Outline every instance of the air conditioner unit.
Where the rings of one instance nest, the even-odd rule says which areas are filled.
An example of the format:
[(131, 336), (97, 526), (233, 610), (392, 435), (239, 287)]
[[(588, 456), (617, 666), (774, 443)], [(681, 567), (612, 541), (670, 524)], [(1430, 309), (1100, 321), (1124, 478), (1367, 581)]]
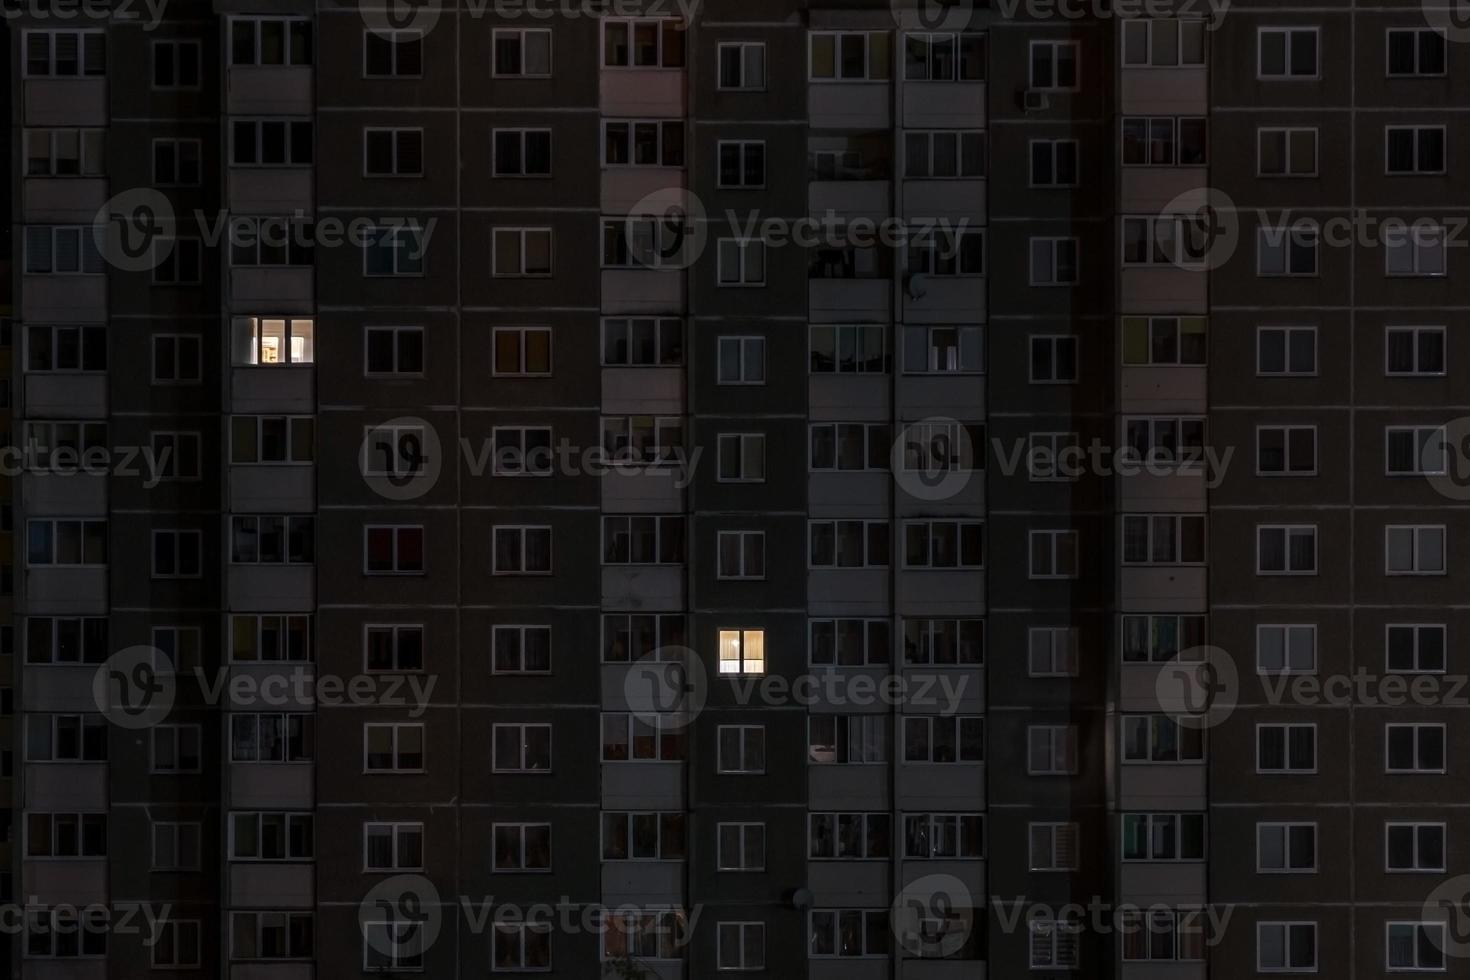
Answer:
[(1043, 111), (1050, 107), (1050, 99), (1048, 93), (1037, 91), (1024, 91), (1021, 97), (1021, 106), (1027, 112)]

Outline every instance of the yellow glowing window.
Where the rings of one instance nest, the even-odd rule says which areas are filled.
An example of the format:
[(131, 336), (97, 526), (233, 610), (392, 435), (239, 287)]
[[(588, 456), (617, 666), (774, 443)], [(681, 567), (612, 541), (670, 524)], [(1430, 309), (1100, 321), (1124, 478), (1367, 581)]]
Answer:
[(719, 673), (724, 674), (763, 674), (765, 667), (764, 644), (764, 630), (721, 630), (719, 636)]

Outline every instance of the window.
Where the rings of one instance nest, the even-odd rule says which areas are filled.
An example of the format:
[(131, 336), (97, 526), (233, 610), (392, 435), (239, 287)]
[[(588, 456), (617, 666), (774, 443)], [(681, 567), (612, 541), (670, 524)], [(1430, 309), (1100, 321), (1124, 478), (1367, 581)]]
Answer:
[(622, 416), (602, 418), (603, 448), (610, 459), (626, 463), (641, 463), (652, 466), (672, 465), (676, 460), (684, 442), (683, 421), (680, 417)]
[(765, 673), (765, 630), (739, 629), (720, 629), (719, 634), (719, 674), (724, 675), (759, 675)]
[(551, 868), (552, 829), (550, 823), (525, 823), (507, 824), (497, 823), (492, 826), (494, 871), (549, 872)]
[(496, 376), (550, 376), (552, 372), (552, 334), (550, 328), (536, 327), (498, 327), (493, 330), (494, 351), (492, 373)]
[(496, 426), (491, 429), (492, 453), (492, 473), (496, 476), (551, 476), (553, 471), (552, 430), (550, 426)]
[(71, 226), (27, 225), (24, 230), (25, 262), (24, 273), (35, 275), (98, 275), (104, 272), (104, 263), (95, 237), (89, 227)]
[(1261, 774), (1278, 773), (1315, 773), (1317, 769), (1317, 730), (1315, 724), (1257, 724), (1256, 729), (1257, 755), (1256, 771)]
[(229, 227), (230, 263), (236, 267), (304, 267), (312, 265), (314, 258), (314, 227), (311, 222), (299, 216), (292, 218), (265, 218), (243, 217), (233, 218)]
[(369, 625), (364, 626), (363, 642), (365, 670), (369, 672), (409, 672), (422, 670), (424, 666), (424, 628), (422, 624), (402, 625)]
[(602, 762), (630, 762), (679, 761), (685, 758), (686, 741), (684, 730), (672, 726), (665, 730), (662, 719), (656, 719), (657, 724), (648, 721), (646, 716), (627, 713), (604, 713), (602, 717)]
[[(931, 860), (960, 859), (979, 859), (984, 857), (984, 817), (977, 813), (922, 813), (904, 815), (904, 856), (910, 859)], [(886, 822), (887, 814), (873, 814), (869, 818), (881, 816)]]
[(154, 871), (181, 871), (198, 870), (200, 866), (200, 850), (201, 824), (194, 822), (153, 822), (151, 826), (151, 854), (150, 869)]
[(424, 474), (427, 457), (425, 453), (426, 429), (421, 424), (384, 425), (364, 426), (362, 443), (359, 452), (359, 469), (365, 477), (412, 477)]
[(27, 565), (33, 567), (60, 566), (83, 566), (102, 567), (108, 563), (107, 521), (102, 519), (32, 519), (27, 522)]
[(890, 35), (885, 32), (809, 32), (809, 76), (812, 81), (827, 82), (884, 81), (890, 77)]
[(78, 858), (105, 857), (107, 853), (107, 815), (103, 813), (68, 813), (26, 812), (25, 855), (31, 858)]
[(157, 774), (197, 773), (201, 771), (201, 731), (198, 725), (164, 724), (152, 728), (151, 747), (152, 751), (150, 772)]
[(1385, 573), (1389, 575), (1441, 575), (1446, 573), (1446, 528), (1442, 525), (1387, 525), (1385, 529)]
[(725, 90), (762, 91), (766, 86), (766, 46), (764, 42), (722, 42), (717, 45), (718, 73), (718, 89)]
[(1077, 773), (1077, 735), (1075, 727), (1070, 725), (1029, 725), (1027, 729), (1027, 771), (1029, 775), (1070, 775)]
[(761, 871), (765, 869), (765, 825), (761, 823), (728, 823), (722, 822), (717, 824), (717, 869), (721, 871)]
[(1080, 54), (1080, 44), (1076, 41), (1031, 41), (1029, 48), (1029, 88), (1033, 90), (1074, 91), (1080, 88), (1078, 65)]
[(61, 665), (102, 664), (109, 656), (109, 620), (105, 617), (63, 617), (29, 616), (25, 618), (26, 665), (54, 664)]
[(879, 423), (816, 423), (809, 426), (809, 470), (813, 472), (888, 470), (892, 445), (889, 426)]
[(908, 130), (905, 134), (904, 152), (905, 176), (910, 179), (951, 179), (980, 178), (986, 176), (986, 152), (985, 133), (980, 130), (954, 131), (924, 131)]
[(1033, 871), (1058, 871), (1073, 870), (1078, 867), (1078, 824), (1069, 823), (1030, 822), (1028, 826), (1028, 868)]
[(363, 941), (362, 962), (364, 972), (375, 973), (422, 970), (424, 937), (420, 930), (422, 923), (408, 919), (392, 908), (379, 908), (374, 911), (383, 918), (376, 919), (362, 918), (360, 926)]
[(424, 548), (424, 528), (420, 525), (367, 525), (363, 530), (364, 550), (364, 570), (366, 574), (421, 574), (425, 571)]
[(978, 569), (984, 567), (984, 523), (980, 521), (937, 521), (905, 521), (903, 525), (905, 547), (904, 556), (904, 567), (937, 569), (956, 568)]
[(760, 483), (765, 481), (766, 436), (761, 433), (721, 433), (717, 439), (718, 458), (717, 481), (722, 482)]
[(1124, 910), (1119, 917), (1119, 928), (1123, 935), (1122, 958), (1125, 962), (1140, 961), (1200, 961), (1204, 959), (1205, 938), (1203, 917), (1199, 909), (1183, 910)]
[(717, 924), (717, 969), (721, 971), (760, 971), (765, 969), (765, 924), (758, 922), (728, 922), (722, 921)]
[(310, 959), (314, 952), (314, 915), (309, 912), (234, 911), (230, 913), (230, 955), (232, 960), (279, 960)]
[(282, 318), (234, 317), (233, 325), (232, 363), (238, 366), (268, 366), (312, 363), (314, 359), (314, 320), (310, 318)]
[(1317, 571), (1317, 525), (1257, 525), (1257, 575), (1315, 575)]
[(933, 763), (937, 764), (980, 763), (984, 761), (984, 718), (968, 716), (909, 716), (903, 716), (904, 761), (910, 763)]
[(904, 80), (945, 82), (966, 81), (984, 81), (986, 76), (985, 35), (977, 33), (909, 33), (904, 36), (905, 54)]
[(677, 652), (685, 646), (687, 632), (683, 616), (678, 614), (604, 614), (602, 618), (602, 662), (632, 662), (656, 654), (660, 660), (678, 660), (682, 655)]
[(766, 267), (765, 242), (754, 239), (722, 238), (717, 241), (717, 263), (718, 285), (723, 287), (740, 286), (763, 286), (766, 280)]
[(423, 328), (418, 326), (384, 327), (366, 327), (364, 337), (364, 371), (366, 375), (424, 375), (425, 336)]
[(1152, 464), (1176, 464), (1181, 468), (1200, 467), (1205, 459), (1206, 434), (1204, 417), (1195, 416), (1167, 416), (1153, 417), (1125, 416), (1123, 421), (1125, 441), (1130, 454), (1136, 461)]
[(1316, 668), (1316, 650), (1317, 628), (1315, 624), (1258, 624), (1256, 628), (1256, 672), (1265, 675), (1301, 674), (1315, 673)]
[(168, 530), (152, 530), (152, 577), (156, 579), (187, 578), (196, 578), (202, 575), (202, 534), (196, 530)]
[(601, 815), (601, 847), (603, 861), (682, 860), (686, 857), (685, 836), (685, 815), (682, 811), (659, 812), (617, 812), (603, 811)]
[(58, 762), (99, 762), (107, 760), (108, 721), (99, 714), (54, 714), (28, 713), (25, 717), (25, 758), (27, 762), (47, 763)]
[(1391, 872), (1443, 872), (1445, 868), (1445, 847), (1446, 825), (1442, 823), (1415, 823), (1390, 821), (1385, 823), (1385, 870)]
[(232, 662), (308, 662), (312, 659), (311, 644), (312, 625), (310, 614), (236, 614), (231, 616), (230, 655)]
[(419, 822), (389, 823), (369, 822), (364, 824), (364, 870), (369, 872), (417, 870), (423, 868), (424, 826)]
[(1125, 764), (1158, 764), (1199, 763), (1204, 761), (1204, 739), (1202, 729), (1188, 725), (1181, 725), (1174, 718), (1160, 714), (1124, 715), (1122, 719), (1123, 741), (1123, 760)]
[(390, 30), (374, 28), (363, 31), (363, 77), (368, 78), (409, 78), (422, 76), (422, 57), (423, 35), (420, 30)]
[(498, 228), (493, 229), (493, 275), (497, 277), (549, 277), (552, 273), (552, 230), (548, 228)]
[(603, 18), (603, 67), (608, 68), (683, 68), (685, 63), (685, 22), (671, 18), (647, 19)]
[(1123, 565), (1187, 565), (1204, 563), (1206, 555), (1206, 540), (1205, 517), (1201, 515), (1154, 514), (1150, 515), (1124, 515), (1122, 519), (1123, 541)]
[(548, 29), (495, 29), (492, 34), (493, 44), (492, 75), (496, 77), (550, 77), (552, 73), (552, 31)]
[(1029, 962), (1031, 970), (1077, 969), (1080, 963), (1079, 939), (1082, 929), (1080, 922), (1072, 916), (1063, 915), (1059, 917), (1031, 917), (1027, 922), (1029, 937)]
[(1385, 468), (1386, 475), (1438, 475), (1446, 472), (1448, 449), (1446, 430), (1439, 426), (1390, 426), (1385, 428), (1386, 459)]
[[(197, 335), (156, 334), (151, 337), (152, 349), (152, 374), (151, 379), (154, 384), (199, 384), (202, 378), (201, 341)], [(99, 343), (105, 342), (99, 337)]]
[(1391, 277), (1405, 276), (1414, 277), (1443, 277), (1446, 273), (1446, 230), (1439, 226), (1422, 226), (1417, 224), (1408, 229), (1408, 234), (1388, 235), (1384, 239), (1385, 275)]
[(86, 462), (86, 457), (93, 454), (102, 455), (109, 451), (108, 427), (106, 422), (65, 422), (38, 421), (24, 423), (24, 449), (30, 458), (26, 460), (27, 468), (38, 472), (73, 473), (98, 471)]
[(983, 373), (983, 328), (959, 326), (904, 326), (903, 331), (903, 371), (909, 374)]
[(309, 464), (314, 461), (314, 418), (310, 416), (258, 416), (241, 415), (231, 417), (231, 464), (298, 465)]
[(497, 526), (492, 529), (493, 547), (493, 572), (498, 575), (549, 575), (552, 571), (552, 530), (550, 526)]
[(833, 715), (811, 714), (808, 719), (808, 761), (813, 764), (824, 765), (830, 764), (847, 765), (884, 763), (888, 761), (890, 737), (887, 718), (879, 715)]
[[(684, 122), (675, 120), (626, 120), (603, 122), (603, 163), (607, 166), (656, 167), (679, 168), (685, 166), (685, 147), (686, 139)], [(723, 151), (720, 155), (723, 176)]]
[(808, 857), (813, 860), (828, 859), (850, 860), (859, 859), (877, 860), (890, 858), (890, 815), (882, 812), (813, 812), (808, 814)]
[(499, 177), (550, 177), (552, 173), (552, 131), (548, 129), (493, 129), (492, 134), (493, 151), (493, 175)]
[(1316, 177), (1318, 172), (1317, 160), (1318, 132), (1317, 128), (1299, 127), (1259, 127), (1257, 131), (1257, 175), (1264, 177)]
[(88, 373), (105, 371), (107, 366), (107, 339), (105, 326), (28, 326), (26, 333), (26, 371), (34, 373)]
[(1256, 443), (1257, 449), (1256, 476), (1311, 476), (1317, 474), (1317, 430), (1315, 425), (1298, 426), (1257, 426), (1256, 431)]
[(1076, 676), (1078, 672), (1077, 649), (1077, 630), (1069, 627), (1028, 627), (1027, 632), (1027, 655), (1028, 677), (1065, 677)]
[(68, 77), (101, 76), (106, 73), (106, 38), (104, 29), (86, 30), (27, 30), (23, 32), (25, 55), (25, 77)]
[(421, 724), (363, 724), (364, 773), (385, 772), (420, 772), (425, 770), (425, 727)]
[(1203, 166), (1207, 161), (1208, 138), (1205, 118), (1201, 117), (1124, 117), (1122, 121), (1122, 163), (1126, 166), (1168, 167)]
[(231, 137), (231, 163), (236, 166), (269, 167), (309, 166), (313, 161), (313, 125), (311, 121), (300, 121), (285, 119), (237, 119), (232, 120)]
[(1446, 369), (1445, 346), (1445, 328), (1441, 326), (1404, 326), (1386, 328), (1385, 374), (1389, 376), (1442, 376)]
[(1078, 187), (1078, 140), (1029, 140), (1030, 174), (1030, 186), (1035, 187)]
[(1445, 172), (1445, 141), (1446, 135), (1444, 126), (1394, 126), (1385, 126), (1385, 173), (1389, 175), (1408, 174), (1440, 174)]
[(1029, 371), (1030, 384), (1074, 384), (1078, 377), (1078, 345), (1076, 336), (1034, 335), (1030, 338)]
[[(947, 421), (934, 421), (907, 424), (900, 435), (902, 450), (900, 467), (903, 472), (920, 472), (936, 478), (950, 471), (984, 470), (986, 449), (985, 428), (984, 424)], [(884, 469), (889, 461), (875, 458), (879, 445), (869, 438), (870, 468)], [(886, 438), (887, 426), (878, 426)], [(838, 424), (839, 435), (844, 424)]]
[(363, 275), (369, 277), (418, 276), (424, 275), (427, 238), (422, 229), (412, 222), (406, 226), (370, 225), (365, 228), (361, 238), (363, 253)]
[(230, 716), (231, 761), (246, 763), (306, 763), (314, 760), (315, 716), (311, 714), (263, 713), (239, 713)]
[(885, 373), (889, 370), (885, 328), (879, 325), (813, 326), (809, 327), (809, 369), (811, 374), (842, 373)]
[(1202, 269), (1211, 243), (1210, 230), (1202, 218), (1178, 215), (1132, 216), (1122, 218), (1122, 261), (1124, 266), (1171, 266), (1187, 269)]
[(1317, 923), (1255, 923), (1255, 969), (1260, 973), (1317, 973)]
[(717, 376), (719, 385), (764, 385), (766, 380), (766, 339), (762, 336), (718, 336), (717, 341)]
[(230, 857), (231, 861), (311, 861), (314, 855), (314, 815), (309, 813), (265, 812), (237, 812), (229, 813), (229, 837)]
[(1201, 813), (1125, 813), (1122, 817), (1123, 860), (1131, 862), (1182, 862), (1203, 861), (1205, 857), (1205, 816)]
[(376, 128), (368, 127), (363, 130), (364, 177), (391, 176), (423, 176), (423, 130), (419, 128)]
[(1078, 532), (1074, 530), (1033, 530), (1028, 532), (1029, 546), (1029, 565), (1028, 574), (1031, 579), (1068, 579), (1077, 577), (1079, 566), (1079, 551)]
[(496, 923), (492, 933), (492, 972), (505, 971), (545, 971), (551, 968), (551, 923)]
[(1074, 285), (1078, 280), (1078, 255), (1079, 243), (1077, 238), (1042, 238), (1034, 237), (1029, 240), (1030, 252), (1030, 284), (1034, 286), (1051, 286)]
[(916, 234), (910, 242), (907, 251), (907, 272), (911, 275), (930, 275), (942, 277), (984, 276), (985, 272), (985, 232), (977, 229), (940, 229)]
[(1315, 873), (1317, 869), (1317, 824), (1313, 822), (1279, 823), (1275, 822), (1263, 822), (1256, 825), (1256, 866), (1258, 873)]
[(497, 625), (492, 627), (492, 673), (513, 673), (518, 674), (551, 673), (551, 627), (531, 625)]
[(979, 619), (904, 619), (905, 663), (911, 665), (977, 666), (984, 664), (984, 621)]
[(187, 238), (173, 239), (156, 238), (150, 243), (154, 251), (155, 263), (151, 271), (151, 282), (156, 285), (187, 285), (200, 283), (202, 273), (202, 245), (198, 239)]
[(1149, 68), (1202, 67), (1205, 63), (1205, 45), (1206, 23), (1203, 19), (1172, 19), (1139, 17), (1123, 20), (1124, 66), (1131, 68)]
[(308, 564), (314, 562), (315, 518), (310, 516), (293, 516), (280, 515), (276, 516), (231, 516), (231, 562), (237, 564)]
[(756, 189), (765, 187), (765, 142), (748, 140), (740, 141), (720, 140), (717, 144), (717, 187)]
[(733, 580), (740, 579), (759, 580), (765, 578), (765, 533), (758, 531), (717, 531), (717, 575), (718, 579)]
[(1385, 628), (1386, 667), (1388, 671), (1396, 673), (1443, 673), (1446, 668), (1446, 628), (1444, 624), (1401, 624), (1389, 623)]
[(1446, 771), (1446, 749), (1445, 728), (1444, 724), (1386, 724), (1384, 728), (1385, 742), (1386, 773), (1442, 773)]
[(1438, 29), (1389, 29), (1385, 30), (1386, 52), (1386, 74), (1390, 77), (1431, 77), (1444, 75), (1446, 68), (1446, 39), (1444, 33)]
[(1264, 277), (1285, 276), (1315, 277), (1318, 273), (1318, 232), (1316, 228), (1304, 224), (1290, 227), (1257, 227), (1257, 274)]
[(33, 905), (24, 910), (26, 935), (24, 953), (25, 958), (79, 958), (106, 957), (108, 948), (108, 933), (107, 910), (89, 906), (78, 909), (74, 907), (55, 909), (39, 908)]
[(1318, 29), (1305, 27), (1295, 28), (1263, 28), (1257, 29), (1258, 58), (1257, 77), (1264, 80), (1313, 79), (1318, 78)]
[(717, 772), (724, 774), (760, 774), (765, 772), (765, 728), (757, 725), (731, 726), (722, 725), (717, 727)]
[(552, 767), (552, 726), (548, 724), (495, 724), (493, 728), (493, 772), (550, 772)]
[(1302, 326), (1298, 327), (1259, 327), (1257, 333), (1257, 374), (1263, 376), (1316, 375), (1317, 347), (1317, 332), (1315, 327)]
[(1442, 971), (1446, 969), (1445, 953), (1447, 940), (1445, 922), (1412, 922), (1390, 921), (1385, 923), (1386, 941), (1386, 969), (1393, 971)]
[[(68, 129), (25, 129), (24, 136), (26, 159), (26, 177), (100, 177), (106, 174), (106, 130)], [(197, 153), (198, 141), (192, 141), (196, 151), (195, 166), (195, 182), (197, 182)]]
[(229, 22), (230, 34), (230, 64), (236, 66), (312, 65), (313, 46), (312, 21), (308, 18), (253, 17), (232, 17)]
[(888, 957), (890, 953), (891, 933), (890, 910), (885, 908), (880, 910), (813, 909), (809, 914), (810, 938), (808, 949), (810, 958), (849, 957)]
[(605, 515), (602, 520), (603, 548), (603, 565), (669, 565), (682, 564), (686, 559), (686, 523), (684, 515), (645, 515), (623, 516)]

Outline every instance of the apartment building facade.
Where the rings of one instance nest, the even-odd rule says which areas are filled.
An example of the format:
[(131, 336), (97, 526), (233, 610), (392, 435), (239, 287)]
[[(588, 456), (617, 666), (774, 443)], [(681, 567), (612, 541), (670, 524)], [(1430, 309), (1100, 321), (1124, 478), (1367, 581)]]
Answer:
[(27, 464), (14, 481), (17, 892), (28, 900), (12, 968), (21, 977), (187, 975), (293, 980), (321, 973), (713, 976), (725, 972), (936, 980), (979, 975), (1169, 977), (1466, 970), (1429, 897), (1455, 873), (1457, 723), (1448, 707), (1282, 698), (1280, 684), (1348, 674), (1450, 676), (1450, 621), (1462, 617), (1447, 556), (1463, 513), (1432, 455), (1462, 405), (1447, 369), (1456, 254), (1434, 238), (1379, 250), (1300, 223), (1353, 215), (1456, 218), (1447, 154), (1464, 66), (1419, 9), (1247, 7), (1120, 19), (1103, 10), (842, 3), (387, 8), (221, 0), (65, 22), (32, 10), (11, 30), (16, 423)]

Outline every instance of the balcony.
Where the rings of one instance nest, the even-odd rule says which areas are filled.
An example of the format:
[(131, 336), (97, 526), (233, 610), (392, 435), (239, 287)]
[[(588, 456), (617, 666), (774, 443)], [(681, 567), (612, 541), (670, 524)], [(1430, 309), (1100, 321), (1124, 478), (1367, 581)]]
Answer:
[(27, 177), (22, 183), (22, 222), (28, 223), (90, 224), (108, 199), (108, 187), (106, 179), (77, 177), (65, 178)]
[(303, 513), (315, 510), (315, 478), (314, 467), (310, 465), (286, 465), (234, 464), (229, 469), (230, 510), (239, 513)]
[(908, 616), (969, 616), (983, 614), (985, 605), (985, 577), (982, 569), (907, 569), (900, 575), (898, 592), (901, 611)]
[(229, 270), (230, 288), (230, 308), (232, 312), (248, 315), (264, 308), (279, 314), (311, 314), (314, 308), (314, 269), (310, 267), (234, 267)]
[[(22, 495), (29, 517), (68, 516), (77, 517), (107, 513), (108, 474), (105, 465), (101, 471), (53, 472), (27, 472), (22, 475)], [(139, 457), (132, 462), (142, 473), (147, 474), (147, 463)], [(123, 458), (120, 453), (115, 459), (120, 462)]]
[(680, 467), (648, 467), (643, 469), (624, 471), (613, 470), (600, 477), (602, 490), (602, 506), (606, 513), (671, 513), (683, 511), (684, 492), (679, 486), (689, 478)]
[(850, 180), (813, 180), (808, 186), (810, 213), (819, 219), (832, 212), (844, 218), (858, 216), (880, 220), (892, 214), (891, 181), (884, 179)]
[(622, 167), (612, 166), (603, 170), (601, 177), (601, 212), (607, 215), (625, 215), (631, 213), (633, 206), (653, 195), (667, 190), (670, 200), (682, 200), (687, 184), (686, 170), (674, 167)]
[(1170, 202), (1186, 193), (1210, 186), (1209, 173), (1206, 167), (1129, 166), (1121, 168), (1120, 212), (1134, 214), (1161, 213)]
[(32, 418), (61, 419), (77, 418), (90, 419), (106, 418), (108, 406), (108, 387), (106, 374), (25, 374), (24, 379), (24, 414)]
[(869, 811), (888, 810), (891, 806), (890, 768), (887, 764), (865, 765), (833, 765), (808, 763), (809, 808), (815, 811)]
[(54, 126), (89, 127), (105, 127), (108, 123), (108, 87), (105, 79), (100, 77), (80, 78), (33, 78), (24, 80), (24, 125), (31, 127)]
[(1120, 569), (1119, 577), (1120, 583), (1119, 593), (1120, 609), (1127, 610), (1198, 612), (1206, 607), (1206, 569), (1202, 566), (1177, 565), (1173, 566), (1126, 566)]
[(891, 903), (890, 862), (886, 860), (872, 861), (843, 860), (839, 861), (822, 861), (812, 860), (807, 863), (807, 886), (813, 894), (813, 905), (819, 907), (880, 907)]
[(27, 901), (34, 901), (43, 906), (68, 905), (83, 907), (96, 903), (106, 903), (108, 899), (108, 886), (107, 859), (62, 858), (58, 859), (35, 858), (27, 857), (22, 866), (22, 883)]
[(227, 75), (227, 112), (234, 115), (285, 116), (309, 116), (313, 110), (313, 70), (311, 66), (251, 66), (230, 66)]
[(1203, 413), (1206, 407), (1207, 371), (1204, 366), (1170, 366), (1126, 367), (1121, 369), (1120, 388), (1120, 407), (1122, 412), (1139, 414), (1163, 412)]
[(984, 128), (987, 117), (987, 84), (979, 81), (950, 81), (934, 83), (907, 82), (903, 85), (902, 98), (903, 126), (912, 129), (943, 129)]
[(55, 566), (25, 569), (25, 594), (28, 612), (35, 615), (73, 615), (106, 614), (108, 602), (108, 568), (102, 567)]
[(311, 908), (314, 903), (314, 865), (309, 863), (265, 862), (237, 862), (229, 864), (229, 904), (236, 907), (282, 909)]
[(231, 611), (244, 612), (312, 612), (315, 606), (315, 564), (271, 564), (245, 565), (229, 565), (228, 603)]
[(309, 215), (313, 209), (313, 170), (309, 167), (269, 167), (255, 168), (231, 167), (228, 171), (228, 199), (231, 213), (238, 215), (291, 215), (299, 211)]
[(314, 369), (310, 363), (292, 366), (250, 367), (235, 367), (231, 374), (231, 411), (243, 414), (264, 413), (312, 414), (315, 410), (314, 385)]
[(654, 118), (677, 118), (685, 115), (686, 72), (681, 69), (657, 68), (620, 68), (602, 70), (600, 74), (600, 104), (603, 117)]
[(602, 570), (602, 602), (605, 609), (648, 611), (670, 611), (684, 608), (686, 565), (605, 565)]
[(610, 810), (676, 810), (684, 808), (684, 762), (628, 762), (624, 763), (605, 763), (602, 767), (602, 808)]
[(976, 323), (985, 320), (987, 280), (985, 276), (938, 276), (918, 274), (908, 278), (905, 284), (902, 319), (909, 323)]
[(676, 367), (652, 367), (620, 368), (611, 367), (602, 369), (602, 413), (610, 415), (641, 415), (672, 416), (684, 414), (684, 369)]
[(602, 899), (610, 908), (626, 905), (683, 907), (686, 864), (682, 861), (604, 861), (601, 866)]
[(905, 807), (914, 810), (956, 811), (983, 808), (985, 804), (985, 767), (983, 763), (906, 763), (898, 767), (898, 791)]
[(872, 568), (816, 568), (808, 572), (808, 602), (813, 616), (885, 616), (890, 614), (889, 591), (889, 569), (884, 567)]
[[(250, 764), (232, 764), (229, 768), (229, 797), (226, 805), (234, 809), (279, 809), (292, 810), (309, 809), (314, 806), (314, 766), (310, 764), (254, 763)], [(350, 765), (357, 766), (355, 759)]]
[(810, 127), (814, 129), (887, 129), (891, 126), (893, 97), (890, 85), (886, 82), (826, 82), (808, 85), (808, 110)]
[(21, 281), (21, 314), (28, 323), (56, 322), (71, 323), (102, 323), (108, 320), (107, 289), (107, 278), (101, 275), (23, 275)]
[(1120, 115), (1204, 115), (1208, 110), (1208, 72), (1201, 67), (1171, 68), (1141, 67), (1123, 67), (1120, 72)]
[(96, 712), (98, 705), (92, 687), (98, 668), (91, 664), (81, 665), (28, 665), (23, 668), (23, 686), (22, 706), (25, 711), (57, 713)]
[(1125, 764), (1119, 767), (1118, 810), (1137, 811), (1154, 810), (1167, 811), (1171, 810), (1186, 811), (1202, 810), (1205, 805), (1208, 766), (1201, 764), (1176, 764), (1132, 765)]
[(25, 801), (27, 808), (37, 811), (105, 811), (109, 806), (108, 781), (108, 766), (106, 762), (85, 763), (26, 764), (23, 769)]
[(892, 474), (886, 471), (824, 471), (810, 474), (808, 478), (808, 514), (815, 519), (830, 519), (851, 518), (861, 513), (871, 519), (881, 519), (887, 517), (887, 504), (893, 483)]
[(1172, 472), (1163, 472), (1159, 466), (1150, 467), (1154, 472), (1143, 471), (1129, 475), (1119, 475), (1117, 483), (1119, 498), (1117, 507), (1124, 511), (1168, 512), (1177, 513), (1203, 513), (1206, 509), (1206, 468), (1203, 464), (1176, 469)]
[(968, 179), (945, 179), (941, 180), (919, 179), (902, 181), (902, 213), (911, 223), (927, 219), (948, 218), (956, 221), (963, 219), (973, 224), (983, 224), (986, 220), (987, 180), (980, 178)]
[(613, 268), (601, 270), (602, 313), (607, 314), (658, 314), (683, 315), (686, 302), (686, 275), (683, 269), (637, 269)]
[(809, 304), (811, 319), (815, 322), (877, 322), (889, 320), (892, 307), (893, 281), (887, 278), (856, 279), (812, 278), (809, 282)]

